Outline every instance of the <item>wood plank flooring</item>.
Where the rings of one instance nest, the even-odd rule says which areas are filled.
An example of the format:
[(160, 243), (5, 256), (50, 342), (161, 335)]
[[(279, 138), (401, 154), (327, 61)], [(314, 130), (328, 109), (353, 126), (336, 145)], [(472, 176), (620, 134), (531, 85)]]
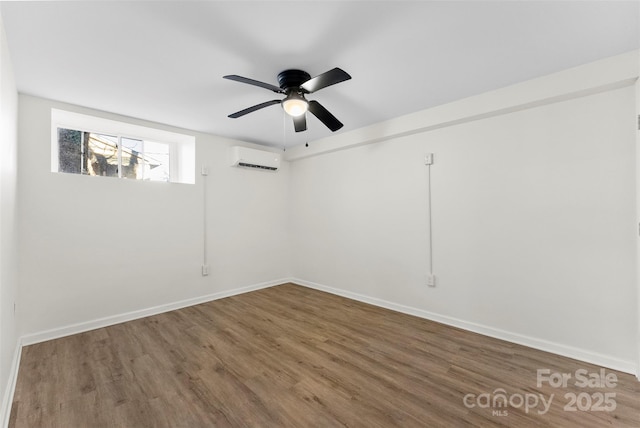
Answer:
[[(23, 351), (9, 426), (14, 427), (357, 427), (463, 427), (467, 426), (640, 427), (640, 382), (630, 375), (606, 369), (605, 373), (617, 376), (615, 387), (576, 387), (576, 369), (599, 374), (599, 367), (287, 283), (286, 284), (26, 347)], [(549, 374), (566, 373), (573, 375), (566, 387), (537, 386), (537, 369), (549, 369)], [(546, 413), (541, 400), (552, 401)], [(571, 407), (571, 393), (579, 400)]]

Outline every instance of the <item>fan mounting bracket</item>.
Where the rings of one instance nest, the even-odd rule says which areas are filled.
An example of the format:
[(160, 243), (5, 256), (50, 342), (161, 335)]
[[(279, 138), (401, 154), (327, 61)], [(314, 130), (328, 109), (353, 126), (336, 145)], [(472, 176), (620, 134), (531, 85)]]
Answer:
[(282, 71), (278, 74), (278, 78), (279, 86), (285, 91), (290, 88), (298, 88), (312, 77), (306, 72), (301, 70), (291, 69)]

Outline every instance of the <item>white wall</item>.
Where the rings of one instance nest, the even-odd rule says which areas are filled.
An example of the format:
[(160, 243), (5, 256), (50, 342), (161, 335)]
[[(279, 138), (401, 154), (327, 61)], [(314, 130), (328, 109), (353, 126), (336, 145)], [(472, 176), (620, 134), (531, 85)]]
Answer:
[[(293, 275), (302, 283), (533, 346), (632, 372), (636, 370), (637, 288), (636, 284), (635, 161), (635, 88), (626, 76), (623, 81), (567, 97), (559, 87), (556, 100), (515, 108), (493, 106), (493, 115), (478, 115), (467, 121), (426, 124), (415, 118), (404, 130), (405, 117), (379, 126), (372, 132), (359, 131), (371, 142), (391, 128), (399, 136), (360, 146), (341, 138), (352, 147), (341, 150), (328, 144), (335, 151), (304, 158), (302, 149), (292, 156), (291, 173)], [(433, 232), (433, 256), (437, 288), (426, 287), (428, 252), (426, 152), (436, 154), (432, 172)], [(447, 107), (449, 111), (462, 110), (473, 103), (481, 110), (498, 98), (485, 94)], [(511, 87), (511, 94), (532, 90), (529, 85)]]
[[(174, 128), (151, 124), (20, 94), (19, 111), (20, 146), (19, 151), (20, 253), (20, 287), (22, 334), (28, 337), (49, 330), (59, 330), (27, 340), (39, 340), (82, 328), (64, 329), (78, 323), (86, 327), (94, 320), (111, 317), (272, 281), (288, 277), (288, 166), (286, 161), (277, 173), (228, 167), (227, 147), (236, 143), (205, 134), (189, 133), (196, 136), (196, 162), (198, 169), (195, 185), (171, 183), (143, 182), (112, 178), (83, 176), (50, 172), (51, 107), (180, 132)], [(207, 165), (211, 171), (207, 179), (208, 245), (211, 275), (201, 277), (203, 245), (203, 178), (199, 173), (201, 165)]]
[(12, 362), (17, 345), (17, 328), (14, 313), (14, 302), (16, 302), (18, 277), (17, 260), (18, 239), (17, 234), (16, 198), (17, 176), (17, 92), (14, 80), (11, 61), (4, 32), (4, 27), (0, 18), (0, 391), (2, 407), (0, 411), (0, 423), (5, 420), (9, 406), (9, 397), (11, 393)]

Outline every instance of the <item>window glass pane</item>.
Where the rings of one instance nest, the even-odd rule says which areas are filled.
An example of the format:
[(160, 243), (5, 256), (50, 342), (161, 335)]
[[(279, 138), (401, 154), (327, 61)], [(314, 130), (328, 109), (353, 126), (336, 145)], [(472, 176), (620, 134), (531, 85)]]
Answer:
[(87, 169), (85, 174), (92, 175), (118, 177), (118, 150), (117, 137), (107, 135), (92, 133), (85, 133), (87, 164)]
[(170, 170), (169, 166), (170, 161), (169, 148), (168, 144), (144, 141), (144, 163), (145, 167), (144, 174), (144, 180), (161, 181), (170, 182)]
[(82, 132), (75, 130), (62, 128), (58, 128), (58, 160), (59, 166), (58, 170), (62, 172), (80, 174), (82, 171)]
[(143, 141), (141, 140), (122, 137), (121, 139), (122, 151), (121, 155), (122, 171), (122, 178), (143, 179), (144, 164), (143, 159)]

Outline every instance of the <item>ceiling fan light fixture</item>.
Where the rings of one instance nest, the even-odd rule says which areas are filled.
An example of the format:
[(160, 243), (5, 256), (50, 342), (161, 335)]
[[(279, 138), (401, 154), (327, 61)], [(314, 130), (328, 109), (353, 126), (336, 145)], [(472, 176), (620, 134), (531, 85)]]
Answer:
[(305, 114), (308, 109), (308, 103), (303, 96), (295, 93), (291, 93), (282, 103), (284, 111), (291, 116), (296, 117)]

